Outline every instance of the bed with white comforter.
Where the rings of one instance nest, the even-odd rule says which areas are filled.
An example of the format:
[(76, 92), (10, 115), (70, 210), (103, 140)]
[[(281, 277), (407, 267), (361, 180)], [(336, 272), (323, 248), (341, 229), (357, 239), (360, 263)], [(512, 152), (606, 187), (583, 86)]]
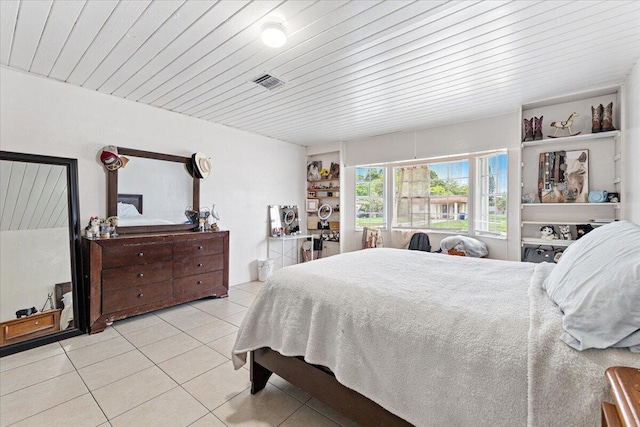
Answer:
[(549, 299), (541, 285), (554, 266), (441, 255), (422, 252), (380, 248), (350, 253), (278, 270), (264, 285), (242, 323), (233, 352), (234, 364), (239, 368), (246, 360), (246, 352), (267, 346), (286, 356), (304, 356), (306, 362), (329, 367), (339, 382), (367, 397), (391, 412), (416, 425), (491, 425), (496, 426), (599, 425), (599, 402), (606, 397), (604, 370), (611, 365), (640, 366), (640, 356), (623, 349), (575, 351), (559, 340), (562, 313)]

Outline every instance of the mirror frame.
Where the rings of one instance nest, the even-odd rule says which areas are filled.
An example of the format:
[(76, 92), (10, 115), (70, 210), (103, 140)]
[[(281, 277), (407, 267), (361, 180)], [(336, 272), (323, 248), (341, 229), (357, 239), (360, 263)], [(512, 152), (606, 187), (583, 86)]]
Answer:
[[(194, 230), (199, 224), (172, 224), (170, 225), (129, 226), (118, 226), (117, 229), (118, 234), (124, 234), (147, 233)], [(126, 148), (127, 147), (117, 147), (118, 154), (128, 156), (181, 163), (185, 166), (192, 161), (191, 157), (178, 156)], [(105, 169), (107, 172), (107, 217), (117, 216), (118, 188), (118, 170), (113, 171)], [(195, 211), (199, 211), (200, 193), (200, 179), (193, 177), (192, 198), (192, 206)], [(185, 173), (188, 173), (185, 168)]]
[(71, 277), (71, 283), (73, 295), (75, 327), (61, 331), (0, 347), (0, 357), (5, 356), (61, 340), (86, 333), (86, 317), (84, 288), (82, 284), (81, 243), (80, 235), (78, 185), (78, 168), (76, 159), (30, 154), (0, 151), (0, 160), (14, 161), (30, 163), (41, 163), (66, 167), (67, 187), (67, 200), (68, 206)]

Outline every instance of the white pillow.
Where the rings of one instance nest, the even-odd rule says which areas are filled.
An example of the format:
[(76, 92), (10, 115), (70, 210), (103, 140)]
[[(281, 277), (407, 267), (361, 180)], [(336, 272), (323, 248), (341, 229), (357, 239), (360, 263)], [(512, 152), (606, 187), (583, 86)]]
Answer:
[(570, 246), (563, 254), (558, 263), (543, 285), (550, 297), (563, 311), (563, 328), (565, 332), (560, 338), (572, 348), (580, 350), (591, 348), (629, 347), (634, 351), (640, 351), (640, 226), (628, 221), (618, 221), (595, 229)]
[(73, 302), (73, 297), (72, 292), (68, 292), (62, 295), (62, 301), (64, 308), (72, 306)]
[(124, 218), (141, 216), (141, 215), (138, 211), (134, 205), (126, 203), (118, 202), (117, 207), (117, 216), (120, 218)]

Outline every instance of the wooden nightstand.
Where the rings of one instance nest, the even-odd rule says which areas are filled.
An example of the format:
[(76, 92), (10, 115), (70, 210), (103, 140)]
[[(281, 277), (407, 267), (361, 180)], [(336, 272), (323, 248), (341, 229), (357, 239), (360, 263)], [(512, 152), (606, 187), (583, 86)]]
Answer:
[(640, 369), (627, 367), (611, 367), (606, 370), (605, 376), (609, 385), (614, 404), (602, 402), (602, 427), (640, 427)]
[(60, 309), (56, 309), (38, 313), (28, 316), (7, 321), (0, 323), (1, 332), (0, 337), (0, 345), (4, 345), (11, 344), (55, 332), (60, 331)]

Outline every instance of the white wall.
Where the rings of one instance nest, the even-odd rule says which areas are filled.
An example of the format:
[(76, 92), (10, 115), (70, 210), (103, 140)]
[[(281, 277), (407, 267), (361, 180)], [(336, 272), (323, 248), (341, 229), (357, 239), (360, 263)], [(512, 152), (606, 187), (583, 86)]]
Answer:
[[(481, 238), (489, 248), (491, 258), (519, 260), (519, 243), (518, 238), (520, 193), (519, 182), (520, 135), (519, 112), (445, 126), (395, 134), (383, 135), (365, 139), (347, 142), (345, 146), (345, 162), (348, 167), (344, 171), (341, 209), (344, 217), (343, 232), (340, 237), (348, 240), (343, 243), (343, 251), (359, 250), (361, 246), (361, 232), (355, 230), (355, 209), (352, 202), (355, 196), (355, 166), (368, 164), (448, 156), (504, 148), (508, 148), (509, 160), (509, 194), (517, 196), (509, 198), (508, 213), (508, 240), (488, 238)], [(402, 240), (402, 232), (387, 232), (383, 234), (386, 247)], [(440, 240), (448, 235), (429, 231), (432, 247), (438, 248)]]
[[(5, 231), (0, 232), (0, 297), (0, 322), (15, 318), (15, 312), (20, 309), (35, 307), (39, 312), (47, 300), (48, 293), (54, 292), (56, 283), (70, 282), (71, 278), (69, 235), (68, 228), (27, 230)], [(55, 294), (53, 300), (55, 306)]]
[(640, 114), (640, 61), (638, 61), (633, 68), (624, 85), (624, 103), (625, 119), (623, 123), (625, 134), (625, 145), (626, 151), (624, 156), (625, 166), (625, 186), (624, 194), (621, 196), (625, 202), (625, 217), (634, 222), (640, 224)]
[(305, 186), (305, 151), (303, 147), (177, 114), (92, 91), (15, 71), (2, 67), (0, 73), (0, 149), (8, 151), (78, 158), (80, 213), (83, 225), (94, 215), (106, 216), (106, 174), (98, 158), (99, 150), (107, 144), (184, 156), (188, 156), (195, 152), (203, 152), (211, 156), (213, 169), (211, 175), (201, 183), (201, 206), (211, 206), (214, 202), (221, 215), (220, 228), (230, 230), (230, 285), (257, 278), (256, 259), (265, 256), (269, 204), (294, 204), (303, 207)]

